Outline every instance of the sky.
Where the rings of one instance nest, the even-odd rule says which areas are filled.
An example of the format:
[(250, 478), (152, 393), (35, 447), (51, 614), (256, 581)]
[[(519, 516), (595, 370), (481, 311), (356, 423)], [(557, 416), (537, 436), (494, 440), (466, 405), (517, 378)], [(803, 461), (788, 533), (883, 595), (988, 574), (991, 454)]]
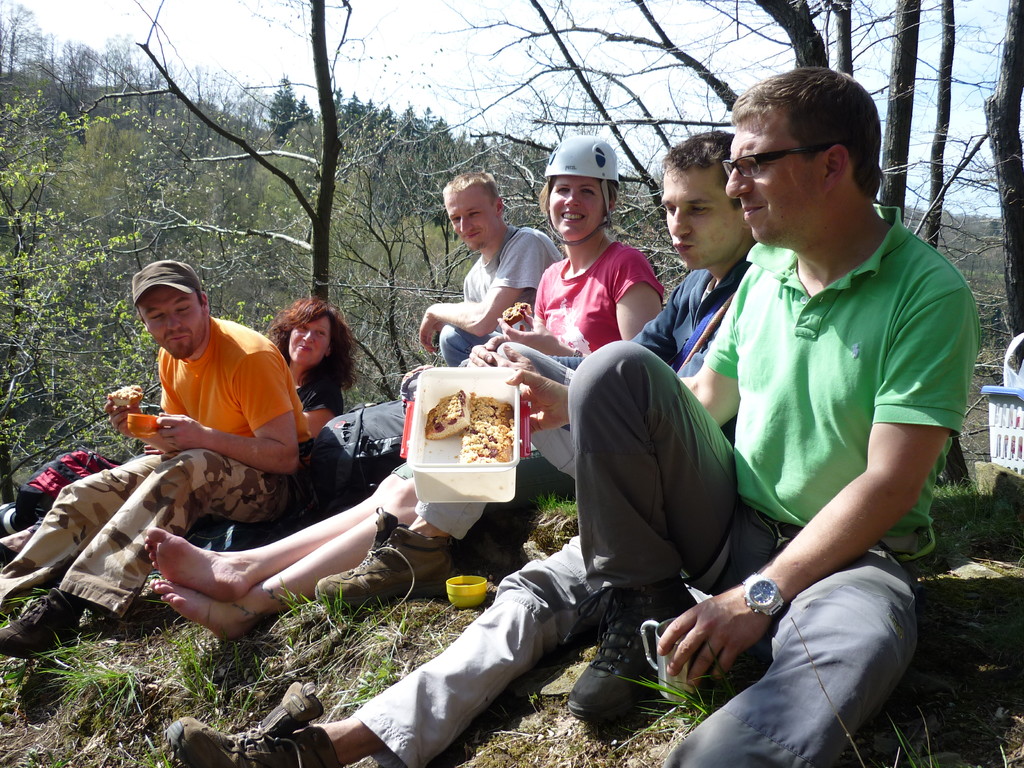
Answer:
[[(508, 81), (535, 52), (526, 46), (504, 48), (516, 36), (515, 25), (538, 26), (537, 18), (526, 3), (509, 0), (465, 0), (352, 0), (353, 11), (346, 41), (334, 70), (338, 88), (346, 98), (352, 95), (401, 111), (410, 105), (421, 115), (427, 108), (456, 127), (468, 119), (475, 130), (504, 130), (507, 121), (533, 112), (511, 98), (500, 111), (482, 109), (498, 92), (513, 90)], [(306, 0), (13, 0), (0, 0), (0, 4), (20, 3), (32, 9), (40, 29), (60, 42), (77, 41), (101, 51), (109, 39), (122, 36), (133, 42), (143, 42), (151, 35), (151, 17), (159, 17), (161, 28), (151, 47), (160, 46), (177, 73), (202, 67), (210, 73), (230, 73), (241, 85), (275, 87), (285, 75), (315, 108), (307, 35), (308, 27)], [(955, 96), (953, 136), (975, 137), (985, 132), (982, 102), (994, 81), (1008, 0), (958, 0), (956, 7), (958, 27), (957, 76), (962, 83)], [(756, 33), (744, 42), (739, 60), (714, 62), (739, 90), (756, 66), (758, 39)], [(857, 74), (869, 88), (883, 90), (889, 62), (885, 49), (868, 45)], [(593, 13), (614, 14), (616, 22), (634, 17), (615, 14), (614, 3), (573, 0), (564, 7), (584, 26)], [(501, 31), (464, 33), (469, 25), (451, 6), (464, 8), (478, 18), (508, 18), (512, 26)], [(928, 5), (931, 23), (922, 42), (922, 60), (932, 63), (936, 57), (926, 47), (937, 45), (936, 8)], [(649, 101), (655, 112), (672, 115), (686, 91), (676, 86), (664, 102)], [(711, 58), (719, 38), (694, 36), (694, 48)], [(927, 157), (928, 126), (911, 148), (914, 156)], [(552, 115), (558, 117), (562, 87), (546, 94)], [(336, 23), (343, 19), (338, 0), (328, 0), (329, 19)], [(655, 145), (644, 161), (656, 168), (662, 149)], [(934, 72), (922, 65), (918, 74), (926, 88)], [(531, 84), (515, 98), (537, 100)], [(714, 119), (728, 119), (720, 104)], [(329, 30), (328, 40), (337, 40), (340, 29)], [(874, 52), (883, 54), (874, 64), (868, 63)], [(695, 6), (713, 14), (713, 5)], [(652, 89), (644, 97), (657, 100)], [(624, 32), (645, 33), (643, 28)]]
[[(123, 36), (134, 42), (145, 42), (150, 35), (152, 17), (159, 16), (163, 43), (168, 59), (190, 69), (199, 64), (213, 72), (230, 72), (247, 85), (276, 85), (284, 75), (299, 87), (312, 82), (304, 2), (287, 4), (276, 0), (33, 0), (19, 0), (35, 14), (36, 23), (43, 32), (54, 36), (58, 42), (77, 41), (102, 52), (107, 40)], [(411, 104), (420, 109), (441, 106), (436, 84), (440, 69), (457, 72), (464, 68), (467, 52), (443, 31), (459, 28), (461, 19), (443, 3), (414, 0), (374, 0), (373, 4), (355, 0), (348, 45), (342, 50), (349, 58), (336, 70), (339, 87), (346, 96), (356, 93), (362, 98), (400, 110)], [(304, 92), (311, 102), (315, 101), (312, 89)], [(331, 19), (343, 18), (343, 14), (332, 12)]]

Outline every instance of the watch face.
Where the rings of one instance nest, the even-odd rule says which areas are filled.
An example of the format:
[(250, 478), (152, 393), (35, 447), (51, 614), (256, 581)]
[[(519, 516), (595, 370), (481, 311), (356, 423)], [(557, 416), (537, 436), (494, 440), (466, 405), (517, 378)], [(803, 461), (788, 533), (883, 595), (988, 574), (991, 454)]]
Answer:
[(759, 605), (765, 606), (771, 604), (775, 597), (775, 590), (771, 582), (764, 580), (760, 580), (751, 585), (748, 593), (752, 601)]

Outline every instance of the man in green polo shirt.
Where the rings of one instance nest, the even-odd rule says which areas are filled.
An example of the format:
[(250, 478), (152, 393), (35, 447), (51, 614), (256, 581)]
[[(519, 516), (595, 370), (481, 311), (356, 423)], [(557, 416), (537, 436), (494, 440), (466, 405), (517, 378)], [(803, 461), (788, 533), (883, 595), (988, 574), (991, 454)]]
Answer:
[[(880, 126), (871, 96), (851, 78), (827, 69), (803, 68), (761, 81), (737, 100), (727, 194), (738, 199), (758, 244), (749, 252), (750, 267), (702, 370), (683, 388), (644, 350), (604, 348), (587, 360), (573, 378), (567, 409), (577, 449), (579, 518), (585, 557), (615, 590), (684, 580), (712, 595), (677, 617), (658, 644), (674, 674), (688, 664), (690, 682), (727, 672), (739, 654), (748, 650), (769, 663), (766, 673), (683, 739), (666, 761), (666, 766), (757, 765), (833, 765), (857, 728), (880, 708), (912, 659), (917, 634), (912, 581), (897, 557), (920, 555), (929, 538), (932, 490), (952, 434), (960, 428), (979, 341), (977, 310), (965, 280), (947, 260), (904, 228), (897, 211), (872, 204), (879, 184)], [(724, 541), (694, 541), (696, 514), (720, 519)], [(708, 423), (736, 417), (735, 449), (731, 452)], [(534, 396), (534, 409), (558, 425), (559, 399)]]

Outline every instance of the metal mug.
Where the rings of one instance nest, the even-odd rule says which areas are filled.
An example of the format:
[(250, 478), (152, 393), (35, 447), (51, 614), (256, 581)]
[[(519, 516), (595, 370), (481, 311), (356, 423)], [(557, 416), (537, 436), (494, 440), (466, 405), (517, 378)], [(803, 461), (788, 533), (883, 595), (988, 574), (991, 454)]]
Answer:
[(657, 655), (657, 644), (665, 630), (672, 623), (673, 619), (668, 619), (661, 621), (650, 619), (642, 623), (640, 630), (643, 645), (648, 662), (658, 675), (658, 683), (661, 687), (661, 695), (668, 700), (678, 702), (686, 701), (686, 697), (673, 691), (692, 693), (695, 688), (686, 681), (689, 667), (687, 662), (676, 675), (670, 675), (666, 668), (669, 661), (669, 657)]

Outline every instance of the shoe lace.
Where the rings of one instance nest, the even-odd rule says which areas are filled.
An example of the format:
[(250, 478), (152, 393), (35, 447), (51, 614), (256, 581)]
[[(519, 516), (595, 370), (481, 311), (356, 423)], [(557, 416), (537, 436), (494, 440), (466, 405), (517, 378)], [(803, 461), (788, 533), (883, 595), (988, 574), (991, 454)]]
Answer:
[[(381, 528), (382, 523), (379, 522), (374, 541), (371, 545), (363, 559), (352, 571), (358, 571), (367, 567), (378, 559), (378, 552), (385, 548), (386, 542), (394, 530), (394, 527)], [(382, 520), (386, 513), (383, 507), (377, 507), (376, 512), (378, 520)]]
[(22, 623), (34, 623), (45, 616), (50, 608), (52, 601), (48, 596), (44, 596), (38, 598), (30, 603), (18, 617), (18, 621)]
[(393, 547), (385, 547), (395, 554), (404, 562), (410, 573), (410, 585), (402, 599), (403, 601), (407, 600), (415, 588), (416, 580), (415, 570), (407, 557), (400, 549)]
[(562, 642), (566, 643), (570, 642), (579, 629), (580, 625), (588, 620), (597, 611), (603, 600), (613, 587), (606, 586), (587, 596), (579, 605), (577, 609), (577, 618), (567, 632)]
[(381, 555), (386, 552), (396, 555), (403, 561), (411, 576), (410, 585), (402, 600), (407, 600), (415, 588), (416, 584), (416, 579), (415, 570), (409, 558), (398, 548), (387, 544), (383, 544), (370, 549), (360, 564), (349, 573), (354, 573), (366, 570), (374, 563), (381, 560)]
[(288, 751), (293, 752), (299, 768), (306, 768), (302, 756), (302, 750), (295, 739), (287, 736), (275, 737), (267, 736), (258, 729), (252, 729), (239, 736), (243, 753), (251, 751), (256, 753), (261, 752), (279, 753)]
[(615, 589), (612, 593), (608, 608), (602, 620), (600, 630), (600, 642), (595, 658), (591, 663), (593, 667), (609, 672), (614, 672), (614, 665), (621, 660), (624, 653), (629, 647), (636, 636), (641, 619), (638, 615), (638, 601), (631, 600), (624, 594), (624, 590)]

